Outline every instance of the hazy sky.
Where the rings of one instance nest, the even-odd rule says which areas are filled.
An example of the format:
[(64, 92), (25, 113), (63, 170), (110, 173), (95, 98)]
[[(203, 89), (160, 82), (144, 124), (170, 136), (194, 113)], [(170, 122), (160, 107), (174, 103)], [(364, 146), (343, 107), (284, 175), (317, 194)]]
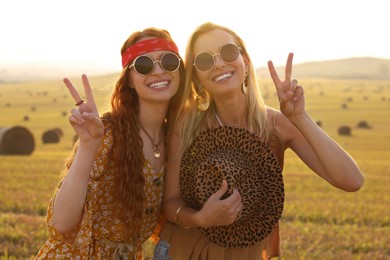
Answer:
[(31, 64), (57, 66), (93, 67), (117, 71), (121, 70), (120, 48), (131, 32), (150, 26), (168, 29), (178, 44), (180, 51), (184, 56), (187, 39), (193, 30), (202, 23), (208, 21), (227, 26), (236, 31), (246, 42), (249, 52), (256, 67), (265, 66), (268, 60), (273, 60), (276, 65), (284, 64), (289, 52), (295, 52), (294, 63), (355, 57), (365, 57), (390, 58), (390, 39), (389, 32), (390, 20), (389, 1), (385, 0), (284, 0), (191, 0), (129, 0), (123, 1), (111, 0), (107, 1), (63, 0), (10, 0), (0, 2), (0, 36), (0, 64), (4, 67), (26, 62)]

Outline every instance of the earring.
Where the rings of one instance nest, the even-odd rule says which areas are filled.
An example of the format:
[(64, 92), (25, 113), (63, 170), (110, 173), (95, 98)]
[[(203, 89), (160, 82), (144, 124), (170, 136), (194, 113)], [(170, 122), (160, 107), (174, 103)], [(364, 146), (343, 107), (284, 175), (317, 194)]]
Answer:
[(208, 109), (209, 105), (209, 101), (206, 94), (204, 90), (200, 84), (198, 84), (197, 86), (196, 84), (196, 88), (197, 94), (198, 94), (196, 98), (197, 108), (198, 111), (204, 111)]
[(247, 95), (247, 87), (248, 81), (247, 83), (248, 77), (248, 73), (246, 70), (245, 77), (243, 84), (242, 82), (241, 89), (244, 95)]

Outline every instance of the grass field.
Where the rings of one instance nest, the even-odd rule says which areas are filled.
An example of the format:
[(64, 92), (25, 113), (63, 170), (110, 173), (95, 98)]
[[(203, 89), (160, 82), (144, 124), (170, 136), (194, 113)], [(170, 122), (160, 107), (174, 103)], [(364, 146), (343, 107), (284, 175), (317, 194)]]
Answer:
[[(337, 190), (315, 175), (290, 152), (286, 153), (285, 177), (286, 197), (285, 207), (281, 221), (282, 259), (390, 259), (390, 98), (390, 81), (373, 81), (314, 79), (301, 79), (300, 82), (305, 88), (307, 110), (315, 121), (321, 121), (322, 128), (354, 157), (365, 175), (365, 182), (361, 190), (355, 193), (348, 193)], [(35, 149), (31, 156), (18, 156), (0, 155), (0, 259), (32, 259), (47, 238), (45, 219), (47, 204), (57, 183), (66, 158), (70, 151), (73, 138), (73, 130), (68, 123), (68, 112), (73, 106), (73, 101), (60, 79), (56, 81), (6, 84), (0, 84), (0, 127), (9, 127), (19, 125), (26, 127), (32, 132), (35, 138)], [(91, 82), (99, 108), (106, 107), (116, 76), (92, 77)], [(56, 144), (43, 144), (41, 138), (43, 131), (56, 127), (62, 129), (63, 135), (60, 142)], [(274, 87), (267, 79), (262, 85), (264, 95), (267, 104), (278, 108)], [(342, 125), (349, 126), (352, 132), (351, 136), (340, 136), (337, 128)], [(356, 127), (360, 121), (365, 121), (372, 127), (367, 129)], [(73, 80), (82, 89), (79, 78)], [(149, 255), (151, 245), (147, 245), (145, 251)], [(24, 120), (25, 115), (29, 117), (28, 121)]]

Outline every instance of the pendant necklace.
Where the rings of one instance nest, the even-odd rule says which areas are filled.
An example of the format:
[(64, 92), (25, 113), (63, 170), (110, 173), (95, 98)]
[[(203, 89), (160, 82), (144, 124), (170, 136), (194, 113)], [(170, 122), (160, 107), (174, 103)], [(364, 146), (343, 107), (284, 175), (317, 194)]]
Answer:
[[(216, 112), (214, 114), (216, 119), (217, 119), (218, 122), (220, 126), (224, 126), (224, 125), (220, 119)], [(246, 129), (248, 128), (246, 127), (241, 127)]]
[[(140, 122), (139, 121), (139, 125), (140, 127), (146, 135), (153, 145), (153, 154), (155, 158), (159, 158), (161, 154), (160, 155), (160, 150), (159, 146), (161, 142), (161, 140), (154, 141), (150, 134), (149, 134)], [(161, 128), (160, 130), (159, 137), (161, 136)]]

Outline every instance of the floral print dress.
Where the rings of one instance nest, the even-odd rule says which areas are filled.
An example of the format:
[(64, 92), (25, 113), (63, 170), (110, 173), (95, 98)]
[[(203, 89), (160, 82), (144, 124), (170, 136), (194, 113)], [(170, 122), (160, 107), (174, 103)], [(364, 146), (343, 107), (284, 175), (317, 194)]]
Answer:
[(143, 215), (143, 223), (141, 226), (137, 241), (133, 242), (124, 240), (130, 236), (135, 237), (118, 215), (118, 205), (115, 201), (113, 195), (115, 188), (113, 182), (114, 174), (111, 167), (108, 167), (108, 153), (112, 146), (113, 141), (110, 129), (106, 129), (102, 145), (94, 162), (91, 170), (86, 200), (84, 206), (83, 216), (80, 225), (70, 232), (64, 233), (60, 233), (56, 231), (52, 223), (53, 209), (55, 194), (51, 199), (49, 204), (47, 218), (47, 225), (49, 233), (49, 238), (37, 254), (35, 259), (142, 259), (142, 244), (153, 234), (157, 234), (163, 221), (162, 214), (163, 179), (164, 175), (164, 167), (158, 172), (154, 171), (149, 161), (145, 159), (143, 171), (145, 179), (145, 209)]

